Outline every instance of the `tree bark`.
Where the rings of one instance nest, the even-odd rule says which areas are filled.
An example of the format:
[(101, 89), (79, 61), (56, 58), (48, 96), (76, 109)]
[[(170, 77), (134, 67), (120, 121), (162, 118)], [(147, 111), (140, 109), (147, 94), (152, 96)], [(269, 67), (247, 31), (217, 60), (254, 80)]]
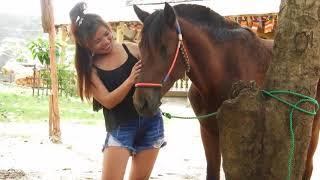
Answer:
[[(245, 83), (241, 81), (235, 85), (242, 87), (238, 96), (232, 99), (225, 101), (219, 110), (218, 118), (219, 124), (220, 146), (223, 158), (223, 167), (226, 175), (226, 179), (273, 179), (287, 179), (288, 175), (288, 163), (290, 147), (289, 116), (289, 107), (274, 99), (264, 97), (259, 89), (256, 87), (254, 82)], [(320, 74), (320, 1), (316, 0), (290, 0), (281, 2), (278, 25), (275, 38), (274, 51), (274, 56), (266, 75), (265, 84), (261, 89), (270, 90), (291, 90), (314, 98), (316, 93), (316, 89)], [(314, 117), (305, 114), (298, 111), (294, 111), (293, 118), (293, 126), (295, 134), (295, 146), (292, 167), (291, 179), (302, 179), (305, 168), (305, 162), (311, 135), (312, 125)], [(281, 96), (291, 102), (297, 102), (297, 99), (289, 96)], [(313, 105), (303, 104), (302, 107), (310, 110), (314, 108)]]

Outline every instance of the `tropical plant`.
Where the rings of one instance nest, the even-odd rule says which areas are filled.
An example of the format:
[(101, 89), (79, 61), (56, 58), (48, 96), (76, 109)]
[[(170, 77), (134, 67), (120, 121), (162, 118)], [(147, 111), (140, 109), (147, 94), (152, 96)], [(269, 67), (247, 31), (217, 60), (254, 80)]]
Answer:
[[(62, 64), (58, 64), (57, 67), (58, 84), (59, 92), (60, 95), (64, 94), (66, 96), (75, 96), (77, 95), (76, 78), (76, 73), (74, 68), (69, 68), (71, 67), (70, 65)], [(44, 69), (40, 71), (40, 76), (45, 87), (51, 87), (51, 82), (50, 73), (49, 69)]]
[[(40, 62), (41, 64), (49, 66), (48, 65), (50, 64), (49, 49), (49, 43), (47, 39), (39, 38), (34, 40), (29, 43), (28, 47), (34, 59), (37, 58)], [(57, 56), (58, 58), (61, 54), (61, 48), (62, 46), (60, 42), (56, 42), (55, 49), (56, 58)]]
[(74, 69), (70, 69), (71, 66), (69, 65), (59, 64), (58, 67), (58, 83), (60, 91), (64, 93), (67, 96), (76, 96), (76, 74)]

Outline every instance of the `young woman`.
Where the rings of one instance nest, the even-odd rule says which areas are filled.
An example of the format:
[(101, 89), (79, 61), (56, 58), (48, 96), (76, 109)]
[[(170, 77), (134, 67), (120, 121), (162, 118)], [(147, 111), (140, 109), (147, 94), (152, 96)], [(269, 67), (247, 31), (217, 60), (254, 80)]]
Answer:
[(134, 91), (134, 86), (141, 70), (141, 63), (138, 59), (140, 56), (138, 46), (132, 43), (122, 44), (116, 43), (113, 39), (111, 30), (107, 24), (101, 17), (95, 14), (85, 14), (86, 3), (79, 3), (74, 6), (70, 12), (71, 26), (76, 45), (75, 60), (75, 64), (77, 72), (79, 93), (82, 100), (85, 98), (89, 99), (93, 98), (93, 106), (96, 111), (102, 108), (105, 119), (105, 124), (107, 132), (105, 143), (103, 149), (104, 159), (103, 157), (102, 179), (107, 180), (117, 180), (123, 179), (127, 163), (129, 157), (132, 156), (132, 164), (130, 174), (130, 179), (135, 180), (144, 180), (149, 178), (158, 154), (160, 147), (165, 145), (163, 124), (163, 120), (160, 111), (152, 117), (143, 117), (139, 116), (134, 107), (132, 98)]

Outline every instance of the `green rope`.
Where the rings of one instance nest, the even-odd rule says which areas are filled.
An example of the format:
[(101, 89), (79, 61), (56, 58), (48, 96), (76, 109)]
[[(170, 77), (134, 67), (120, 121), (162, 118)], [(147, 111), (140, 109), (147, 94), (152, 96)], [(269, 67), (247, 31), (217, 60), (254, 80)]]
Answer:
[[(271, 97), (291, 107), (289, 116), (290, 136), (290, 149), (288, 163), (288, 172), (287, 179), (289, 180), (291, 179), (292, 163), (294, 155), (295, 143), (295, 136), (293, 128), (293, 114), (294, 110), (298, 110), (312, 116), (316, 115), (316, 113), (319, 109), (319, 105), (316, 99), (297, 93), (293, 91), (283, 90), (276, 90), (270, 91), (262, 90), (262, 93)], [(165, 112), (161, 112), (163, 113), (161, 114), (169, 119), (173, 118), (186, 119), (200, 119), (198, 120), (204, 119), (208, 117), (213, 116), (217, 114), (217, 112), (215, 112), (208, 114), (199, 116), (187, 117), (178, 116), (174, 116), (169, 113)], [(293, 104), (275, 95), (277, 94), (288, 94), (301, 98), (303, 98), (294, 104)], [(314, 110), (313, 111), (309, 111), (299, 107), (300, 104), (304, 103), (307, 102), (314, 104), (316, 106)]]
[(177, 116), (171, 115), (172, 114), (166, 112), (162, 112), (162, 115), (168, 118), (169, 119), (173, 118), (182, 119), (197, 119), (201, 120), (215, 115), (218, 113), (216, 112), (214, 112), (209, 114), (198, 116), (185, 117), (181, 116)]
[[(312, 116), (315, 115), (319, 108), (319, 105), (316, 99), (291, 91), (281, 90), (268, 91), (262, 90), (263, 94), (267, 95), (291, 107), (290, 112), (289, 118), (290, 134), (290, 149), (288, 163), (288, 171), (287, 180), (291, 180), (292, 162), (294, 157), (295, 141), (295, 135), (293, 127), (293, 114), (294, 110), (298, 110)], [(282, 99), (277, 96), (274, 95), (277, 94), (288, 94), (301, 98), (303, 98), (294, 104)], [(314, 104), (316, 106), (314, 110), (312, 111), (308, 111), (299, 107), (300, 104), (304, 103), (307, 102)]]

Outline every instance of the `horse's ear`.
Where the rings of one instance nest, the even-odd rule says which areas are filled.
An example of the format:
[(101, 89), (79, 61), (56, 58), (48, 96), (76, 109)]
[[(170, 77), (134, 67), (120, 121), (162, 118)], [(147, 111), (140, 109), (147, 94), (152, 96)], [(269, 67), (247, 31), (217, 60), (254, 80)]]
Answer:
[(172, 28), (175, 26), (176, 18), (176, 17), (173, 7), (172, 7), (166, 2), (165, 1), (164, 14), (164, 15), (167, 25)]
[(143, 23), (146, 18), (150, 15), (149, 13), (140, 9), (137, 5), (133, 5), (134, 10), (136, 14), (142, 23)]

